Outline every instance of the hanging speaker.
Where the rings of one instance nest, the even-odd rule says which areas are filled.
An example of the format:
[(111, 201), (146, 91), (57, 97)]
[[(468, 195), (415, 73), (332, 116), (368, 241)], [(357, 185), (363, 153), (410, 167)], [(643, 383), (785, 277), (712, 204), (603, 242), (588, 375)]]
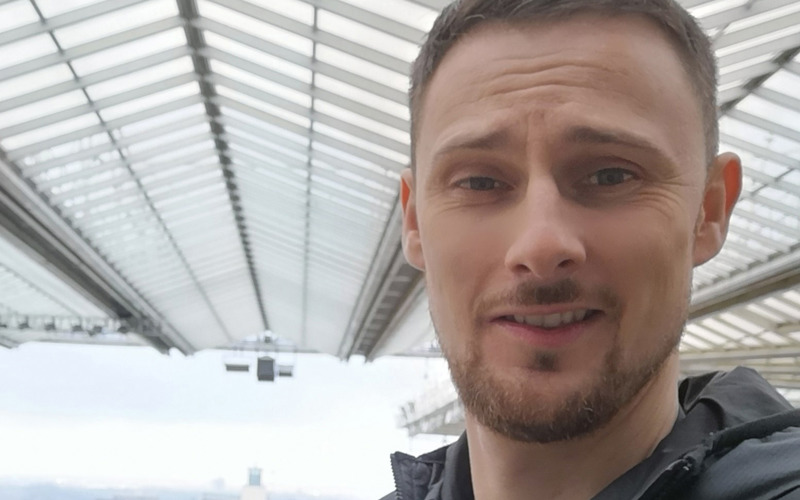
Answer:
[(275, 378), (275, 360), (269, 356), (266, 356), (258, 358), (257, 363), (257, 379), (260, 381), (268, 381), (272, 382)]

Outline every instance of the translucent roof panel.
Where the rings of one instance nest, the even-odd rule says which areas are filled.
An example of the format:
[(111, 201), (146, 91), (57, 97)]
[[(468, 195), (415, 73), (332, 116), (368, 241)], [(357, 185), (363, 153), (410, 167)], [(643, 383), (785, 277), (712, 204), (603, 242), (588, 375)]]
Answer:
[[(0, 1), (0, 147), (12, 170), (53, 211), (46, 217), (57, 217), (109, 267), (131, 302), (152, 304), (152, 315), (188, 339), (189, 350), (223, 345), (268, 330), (305, 348), (337, 353), (374, 266), (374, 259), (396, 203), (399, 173), (409, 162), (408, 74), (418, 47), (446, 0), (36, 0)], [(737, 152), (744, 161), (743, 198), (731, 223), (728, 243), (719, 256), (695, 272), (694, 296), (715, 296), (726, 286), (782, 264), (800, 250), (800, 17), (800, 3), (792, 0), (684, 0), (712, 37), (720, 60), (721, 148)], [(687, 353), (793, 345), (797, 340), (789, 330), (797, 309), (796, 292), (783, 290), (691, 323), (683, 348)], [(22, 259), (0, 264), (35, 288), (46, 289), (58, 278), (28, 272)], [(104, 315), (85, 299), (72, 300), (80, 315)], [(62, 307), (40, 296), (41, 311)]]

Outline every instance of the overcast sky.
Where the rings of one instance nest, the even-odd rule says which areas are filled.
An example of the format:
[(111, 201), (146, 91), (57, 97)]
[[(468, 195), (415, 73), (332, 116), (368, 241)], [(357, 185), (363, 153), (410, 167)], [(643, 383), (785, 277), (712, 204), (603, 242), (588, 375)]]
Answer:
[(19, 348), (0, 352), (0, 480), (46, 480), (78, 485), (128, 487), (161, 486), (211, 489), (212, 482), (222, 478), (228, 488), (238, 490), (246, 481), (248, 467), (255, 465), (264, 468), (264, 485), (273, 490), (347, 495), (354, 499), (378, 498), (393, 488), (388, 453), (398, 450), (419, 454), (443, 444), (443, 438), (426, 436), (411, 439), (394, 422), (400, 405), (422, 393), (427, 380), (443, 376), (443, 361), (406, 358), (383, 358), (368, 365), (357, 359), (347, 364), (327, 355), (280, 356), (279, 362), (295, 363), (295, 376), (271, 383), (257, 382), (254, 373), (225, 373), (223, 362), (234, 357), (231, 353), (203, 352), (187, 358), (179, 354), (164, 356), (151, 349), (41, 344), (24, 344)]

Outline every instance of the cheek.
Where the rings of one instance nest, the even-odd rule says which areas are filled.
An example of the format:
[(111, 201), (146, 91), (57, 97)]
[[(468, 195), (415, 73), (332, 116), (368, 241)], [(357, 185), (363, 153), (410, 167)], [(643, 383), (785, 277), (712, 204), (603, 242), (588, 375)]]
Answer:
[(628, 339), (623, 343), (635, 350), (646, 349), (657, 336), (671, 335), (682, 324), (688, 303), (692, 264), (692, 231), (688, 219), (673, 212), (672, 217), (666, 217), (657, 212), (644, 210), (621, 218), (610, 227), (596, 227), (597, 235), (601, 238), (603, 249), (596, 249), (595, 254), (599, 256), (598, 269), (605, 273), (608, 280), (614, 280), (612, 287), (620, 297), (622, 308), (620, 319), (620, 335)]

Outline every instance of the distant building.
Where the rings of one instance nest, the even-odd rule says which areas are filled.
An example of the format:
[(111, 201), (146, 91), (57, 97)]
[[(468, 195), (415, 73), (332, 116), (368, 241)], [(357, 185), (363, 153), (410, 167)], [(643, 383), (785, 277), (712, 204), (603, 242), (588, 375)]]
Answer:
[(243, 488), (241, 493), (240, 500), (268, 500), (268, 497), (266, 489), (261, 483), (261, 479), (262, 469), (253, 467), (249, 469), (249, 474), (248, 485)]

